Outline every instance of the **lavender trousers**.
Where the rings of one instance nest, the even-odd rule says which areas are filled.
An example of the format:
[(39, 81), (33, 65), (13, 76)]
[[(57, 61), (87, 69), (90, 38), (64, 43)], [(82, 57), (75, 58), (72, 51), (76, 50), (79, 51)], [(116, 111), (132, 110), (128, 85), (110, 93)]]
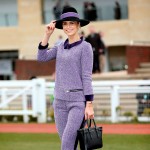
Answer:
[(53, 105), (54, 109), (54, 112), (56, 127), (58, 131), (59, 136), (61, 140), (61, 150), (76, 150), (77, 148), (77, 130), (81, 128), (84, 124), (84, 120), (85, 102), (83, 101), (69, 101), (57, 99), (56, 98)]

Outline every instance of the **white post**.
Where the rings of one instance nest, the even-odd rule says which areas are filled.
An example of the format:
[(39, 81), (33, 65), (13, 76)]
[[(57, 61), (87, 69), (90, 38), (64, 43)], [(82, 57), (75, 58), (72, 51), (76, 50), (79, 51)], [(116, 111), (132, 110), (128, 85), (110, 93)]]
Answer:
[(118, 121), (117, 113), (116, 109), (118, 105), (119, 107), (119, 92), (118, 94), (119, 86), (118, 85), (114, 85), (112, 88), (111, 99), (111, 122), (115, 123), (116, 122)]
[(39, 79), (35, 80), (37, 81), (36, 87), (37, 91), (37, 96), (38, 94), (37, 99), (37, 113), (38, 117), (37, 120), (38, 118), (38, 123), (45, 123), (46, 121), (46, 100), (45, 85), (45, 80), (43, 79)]
[(37, 85), (36, 80), (38, 79), (34, 79), (30, 82), (32, 82), (32, 107), (33, 113), (33, 117), (37, 117), (37, 104), (38, 94), (37, 96), (38, 93), (36, 87), (37, 89), (37, 87), (36, 83)]
[[(5, 102), (7, 99), (7, 93), (6, 95), (7, 90), (8, 89), (4, 88), (2, 90), (2, 103), (6, 103)], [(6, 104), (3, 108), (3, 109), (7, 109), (8, 105)]]
[(27, 109), (27, 94), (25, 93), (23, 93), (22, 98), (23, 111), (24, 113), (23, 112), (23, 117), (24, 123), (28, 123), (29, 121), (29, 119), (27, 113), (28, 109), (27, 111), (28, 107)]

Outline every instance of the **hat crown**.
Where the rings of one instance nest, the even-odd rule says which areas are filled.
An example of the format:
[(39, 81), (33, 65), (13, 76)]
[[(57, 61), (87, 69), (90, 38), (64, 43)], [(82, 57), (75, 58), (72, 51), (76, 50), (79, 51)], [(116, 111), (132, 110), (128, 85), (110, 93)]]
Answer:
[(78, 13), (76, 9), (72, 7), (68, 6), (67, 6), (63, 8), (62, 14), (69, 12), (71, 12)]

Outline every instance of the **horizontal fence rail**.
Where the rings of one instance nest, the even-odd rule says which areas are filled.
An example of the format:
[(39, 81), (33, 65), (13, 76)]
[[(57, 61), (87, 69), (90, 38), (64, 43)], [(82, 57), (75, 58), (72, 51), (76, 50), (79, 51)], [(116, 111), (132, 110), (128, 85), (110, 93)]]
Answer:
[[(37, 117), (37, 119), (39, 123), (46, 122), (46, 102), (45, 88), (45, 80), (43, 79), (35, 79), (37, 80), (19, 81), (15, 80), (9, 81), (0, 81), (0, 115), (22, 115), (25, 123), (29, 121), (29, 117), (28, 116), (30, 115), (34, 117)], [(13, 110), (6, 107), (12, 102), (16, 102), (14, 101), (21, 102), (21, 109), (18, 110), (18, 109)], [(28, 105), (27, 101), (29, 100), (29, 99), (30, 98), (32, 106), (29, 110)]]

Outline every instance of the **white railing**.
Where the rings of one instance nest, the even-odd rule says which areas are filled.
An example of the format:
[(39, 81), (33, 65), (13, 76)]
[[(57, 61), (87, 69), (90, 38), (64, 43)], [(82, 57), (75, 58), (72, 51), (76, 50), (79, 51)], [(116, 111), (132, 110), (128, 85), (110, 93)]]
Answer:
[[(129, 94), (146, 93), (150, 93), (150, 80), (124, 80), (122, 81), (93, 81), (93, 86), (94, 94), (110, 94), (111, 98), (110, 100), (111, 106), (111, 116), (110, 118), (111, 122), (118, 122), (119, 117), (117, 115), (116, 109), (120, 104), (120, 94), (124, 93), (125, 94)], [(51, 89), (51, 93), (52, 95), (53, 91), (52, 87), (54, 87), (54, 83), (49, 83), (51, 82), (47, 83), (46, 84), (46, 89), (50, 89)], [(145, 86), (141, 86), (141, 85), (145, 85)], [(146, 86), (147, 84), (149, 86)], [(48, 91), (50, 90), (46, 90)]]
[[(33, 115), (31, 116), (37, 117), (39, 123), (40, 121), (41, 123), (46, 121), (46, 107), (45, 88), (45, 80), (43, 79), (35, 79), (37, 80), (21, 81), (0, 81), (0, 115), (22, 115), (24, 120), (24, 122), (28, 122), (28, 115)], [(21, 101), (22, 101), (22, 109), (20, 110), (9, 110), (9, 109), (8, 105), (12, 102), (16, 100), (17, 99)], [(28, 96), (30, 96), (32, 105), (31, 109), (28, 109), (27, 104)]]
[[(1, 96), (0, 103), (0, 115), (23, 115), (24, 119), (24, 122), (28, 122), (28, 115), (30, 115), (34, 116), (38, 118), (38, 122), (46, 122), (46, 95), (50, 95), (53, 94), (55, 83), (53, 82), (47, 82), (46, 83), (44, 79), (33, 79), (35, 80), (23, 81), (0, 81), (0, 98)], [(125, 80), (121, 81), (93, 81), (93, 84), (94, 94), (110, 94), (111, 98), (110, 97), (111, 109), (111, 114), (110, 118), (111, 122), (117, 122), (118, 120), (116, 109), (120, 104), (120, 94), (125, 93), (125, 94), (132, 93), (150, 93), (150, 85), (150, 80)], [(21, 96), (22, 106), (22, 110), (6, 110), (8, 104), (12, 101), (19, 97), (20, 96)], [(31, 97), (32, 104), (32, 108), (30, 111), (27, 107), (27, 96), (30, 95)], [(140, 85), (144, 85), (145, 86), (140, 86)]]
[[(111, 98), (110, 100), (111, 106), (111, 119), (110, 117), (111, 122), (118, 122), (119, 118), (117, 115), (116, 109), (119, 105), (120, 107), (120, 94), (124, 93), (125, 94), (129, 94), (146, 93), (150, 93), (150, 80), (124, 80), (122, 81), (95, 81), (93, 82), (94, 92), (96, 94), (102, 94), (106, 93), (110, 94)], [(142, 85), (144, 86), (141, 86)]]

